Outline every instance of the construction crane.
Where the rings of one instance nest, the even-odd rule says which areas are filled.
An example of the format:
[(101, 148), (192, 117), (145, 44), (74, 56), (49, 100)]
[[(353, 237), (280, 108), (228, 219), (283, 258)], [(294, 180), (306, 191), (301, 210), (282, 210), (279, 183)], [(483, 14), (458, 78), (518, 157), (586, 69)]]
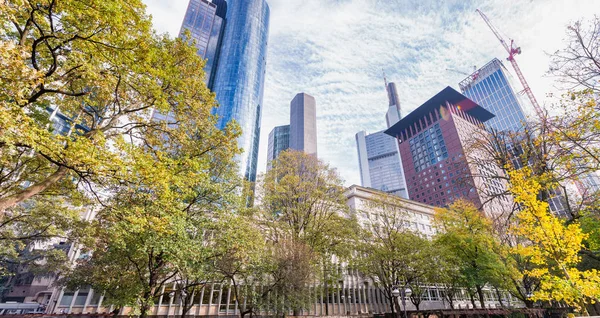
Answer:
[(472, 80), (474, 80), (479, 76), (479, 72), (477, 72), (477, 67), (475, 66), (473, 66), (473, 72), (472, 74), (459, 70), (448, 68), (445, 70), (452, 72), (468, 76), (471, 76)]
[(476, 12), (478, 12), (483, 19), (491, 30), (501, 43), (509, 55), (510, 56), (506, 59), (511, 62), (512, 66), (520, 81), (523, 87), (523, 91), (526, 93), (532, 104), (538, 116), (542, 119), (544, 118), (544, 114), (536, 99), (531, 90), (514, 57), (518, 54), (521, 54), (521, 47), (515, 47), (514, 40), (510, 39), (510, 47), (507, 43), (485, 14), (481, 10), (477, 9)]

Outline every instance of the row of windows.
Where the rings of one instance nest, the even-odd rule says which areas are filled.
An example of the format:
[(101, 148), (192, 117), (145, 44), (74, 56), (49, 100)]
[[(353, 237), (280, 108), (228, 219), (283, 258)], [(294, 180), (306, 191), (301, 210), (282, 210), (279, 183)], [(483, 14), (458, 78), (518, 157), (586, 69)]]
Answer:
[(448, 158), (448, 154), (439, 123), (436, 124), (420, 133), (409, 141), (410, 145), (410, 149), (415, 169), (417, 173), (436, 163)]
[(481, 81), (464, 91), (465, 95), (478, 103), (497, 116), (489, 121), (485, 124), (489, 127), (499, 130), (519, 130), (525, 118), (523, 111), (516, 98), (501, 69), (500, 68)]

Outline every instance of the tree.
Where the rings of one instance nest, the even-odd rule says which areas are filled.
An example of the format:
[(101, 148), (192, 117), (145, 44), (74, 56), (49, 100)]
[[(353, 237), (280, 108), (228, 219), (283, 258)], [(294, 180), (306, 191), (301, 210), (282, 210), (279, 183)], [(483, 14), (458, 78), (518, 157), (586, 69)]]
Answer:
[(433, 241), (432, 244), (436, 254), (432, 259), (431, 267), (436, 269), (431, 276), (431, 281), (443, 285), (442, 297), (444, 301), (448, 301), (451, 309), (454, 309), (454, 304), (461, 291), (465, 286), (465, 282), (462, 280), (460, 264), (460, 260), (454, 251), (447, 248), (447, 246), (440, 244), (436, 241)]
[(225, 225), (219, 228), (218, 246), (224, 251), (217, 259), (215, 265), (215, 271), (226, 280), (231, 282), (232, 294), (240, 313), (241, 317), (257, 314), (262, 310), (269, 309), (269, 296), (273, 294), (279, 281), (275, 280), (272, 275), (277, 267), (273, 256), (282, 255), (274, 252), (257, 226), (253, 223), (254, 219), (252, 215), (245, 214), (240, 216), (231, 215)]
[(552, 56), (552, 62), (549, 73), (557, 77), (559, 81), (566, 85), (570, 91), (576, 91), (584, 89), (589, 89), (595, 91), (596, 93), (600, 92), (598, 79), (600, 78), (600, 42), (598, 41), (600, 36), (600, 17), (596, 16), (593, 20), (588, 23), (582, 21), (578, 21), (574, 23), (567, 28), (567, 35), (569, 40), (569, 44), (566, 48), (556, 51)]
[(459, 199), (445, 209), (437, 208), (434, 220), (436, 227), (440, 232), (436, 236), (436, 245), (444, 247), (446, 251), (452, 251), (454, 258), (458, 263), (462, 283), (469, 293), (474, 307), (475, 303), (474, 296), (478, 298), (481, 308), (485, 308), (483, 291), (484, 287), (502, 279), (506, 274), (506, 269), (497, 252), (498, 248), (498, 243), (493, 234), (492, 222), (471, 203)]
[(47, 275), (64, 270), (67, 265), (67, 254), (58, 247), (69, 246), (85, 236), (88, 223), (80, 217), (88, 210), (80, 206), (67, 206), (59, 195), (51, 198), (39, 198), (32, 200), (26, 205), (15, 207), (3, 217), (0, 226), (0, 276), (8, 278), (24, 270), (36, 275)]
[(522, 209), (517, 216), (518, 224), (511, 229), (515, 234), (525, 237), (531, 244), (516, 246), (516, 252), (525, 257), (530, 257), (532, 262), (542, 266), (526, 271), (530, 276), (537, 277), (540, 281), (540, 287), (533, 295), (532, 299), (562, 301), (569, 305), (574, 306), (582, 312), (587, 314), (586, 305), (595, 302), (600, 296), (600, 274), (594, 269), (583, 271), (578, 270), (576, 266), (580, 261), (579, 253), (583, 246), (583, 241), (587, 236), (576, 221), (567, 224), (549, 213), (548, 204), (538, 199), (536, 194), (541, 187), (536, 177), (532, 175), (529, 167), (511, 171), (511, 191), (514, 195), (516, 201), (522, 205)]
[[(215, 104), (213, 97), (204, 84), (201, 70), (204, 62), (195, 53), (193, 48), (180, 40), (173, 40), (154, 34), (142, 1), (105, 0), (79, 1), (74, 0), (33, 2), (22, 0), (11, 0), (0, 3), (0, 38), (2, 73), (0, 82), (0, 214), (37, 195), (49, 194), (60, 189), (70, 189), (73, 182), (100, 200), (102, 192), (106, 192), (107, 183), (125, 181), (127, 163), (113, 146), (137, 130), (165, 131), (165, 124), (151, 119), (153, 111), (166, 114), (178, 108), (184, 108), (196, 121), (200, 131), (206, 131), (205, 122)], [(183, 122), (179, 113), (170, 119), (169, 125), (186, 125), (194, 121)], [(51, 124), (59, 118), (60, 124)]]
[[(395, 300), (392, 293), (393, 288), (402, 288), (409, 285), (413, 290), (420, 291), (418, 284), (428, 282), (432, 275), (434, 268), (430, 265), (435, 253), (432, 248), (429, 240), (410, 228), (410, 217), (406, 209), (398, 198), (388, 194), (382, 194), (372, 198), (366, 207), (365, 214), (369, 217), (364, 225), (363, 240), (359, 250), (358, 265), (362, 272), (371, 277), (373, 281), (378, 281), (391, 307), (392, 312), (400, 311), (401, 308), (394, 308)], [(418, 309), (420, 302), (420, 297), (418, 302), (413, 302)]]
[[(237, 209), (236, 191), (240, 186), (233, 157), (239, 152), (234, 139), (240, 134), (235, 123), (220, 131), (215, 127), (216, 119), (210, 112), (217, 104), (204, 83), (203, 62), (190, 44), (154, 34), (141, 1), (43, 1), (39, 3), (13, 0), (1, 2), (0, 21), (3, 72), (0, 81), (0, 211), (4, 217), (38, 197), (61, 194), (68, 206), (73, 205), (78, 197), (92, 198), (98, 210), (90, 237), (80, 241), (93, 257), (84, 260), (65, 280), (71, 286), (91, 285), (118, 305), (137, 304), (143, 316), (165, 282), (184, 272), (199, 276), (216, 249), (203, 244), (203, 234), (213, 229), (221, 212)], [(62, 127), (51, 122), (58, 118)]]
[[(327, 290), (328, 275), (338, 266), (333, 260), (335, 255), (337, 262), (342, 262), (350, 256), (358, 227), (355, 218), (350, 214), (344, 194), (345, 189), (336, 171), (315, 157), (301, 152), (288, 150), (280, 153), (277, 159), (272, 162), (272, 167), (265, 175), (258, 188), (260, 216), (258, 220), (267, 238), (277, 248), (281, 248), (287, 252), (280, 255), (279, 264), (275, 270), (276, 280), (281, 279), (281, 286), (285, 288), (279, 290), (278, 296), (291, 301), (292, 309), (296, 314), (307, 305), (306, 298), (300, 298), (287, 294), (301, 289), (308, 290), (306, 268), (310, 264), (312, 280), (324, 282)], [(294, 273), (293, 266), (302, 266), (298, 269), (298, 275), (287, 275)], [(290, 260), (299, 259), (300, 254), (303, 262), (294, 262)]]

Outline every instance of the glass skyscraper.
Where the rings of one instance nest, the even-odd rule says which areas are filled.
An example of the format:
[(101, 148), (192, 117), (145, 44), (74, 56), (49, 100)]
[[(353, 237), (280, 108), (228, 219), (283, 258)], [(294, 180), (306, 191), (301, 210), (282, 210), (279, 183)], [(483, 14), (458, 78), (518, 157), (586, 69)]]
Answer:
[(214, 71), (217, 65), (220, 44), (224, 30), (227, 7), (225, 0), (215, 0), (211, 2), (204, 0), (190, 0), (182, 25), (180, 33), (180, 37), (184, 37), (186, 31), (189, 31), (190, 41), (192, 41), (197, 49), (198, 55), (207, 60), (204, 68), (205, 72), (205, 80), (209, 88), (212, 88), (215, 73)]
[(381, 131), (366, 135), (365, 131), (361, 131), (355, 135), (359, 160), (359, 168), (361, 175), (361, 180), (362, 186), (372, 188), (405, 198), (408, 198), (405, 180), (397, 143), (395, 138), (388, 135)]
[[(398, 146), (395, 138), (387, 135), (382, 131), (377, 132), (367, 135), (365, 131), (360, 131), (355, 135), (359, 162), (359, 168), (361, 175), (361, 186), (373, 188), (379, 190), (408, 199), (409, 195), (407, 190), (402, 163)], [(401, 111), (400, 102), (397, 89), (394, 83), (387, 83), (387, 79), (385, 79), (389, 102), (388, 109), (385, 117), (388, 128), (400, 121), (401, 117)]]
[(238, 140), (238, 145), (244, 152), (238, 159), (242, 174), (247, 180), (255, 181), (256, 177), (264, 83), (270, 11), (266, 0), (191, 0), (182, 25), (182, 30), (189, 28), (201, 56), (207, 59), (206, 71), (208, 87), (215, 93), (220, 106), (213, 111), (219, 117), (217, 125), (221, 130), (234, 119), (241, 127), (242, 133)]
[[(464, 95), (471, 99), (495, 115), (495, 117), (485, 122), (486, 126), (497, 131), (506, 131), (517, 132), (523, 129), (526, 120), (522, 105), (513, 87), (510, 82), (510, 78), (507, 70), (504, 66), (501, 61), (495, 58), (484, 66), (459, 83), (460, 88)], [(567, 199), (561, 189), (557, 188), (550, 191), (548, 202), (551, 210), (556, 216), (567, 217), (566, 204)], [(513, 160), (513, 163), (519, 166), (521, 165), (520, 160)]]
[(316, 156), (317, 154), (317, 136), (316, 113), (316, 101), (314, 97), (305, 93), (298, 93), (290, 103), (290, 124), (276, 127), (270, 132), (269, 136), (267, 160), (267, 170), (271, 169), (271, 161), (276, 159), (280, 152), (289, 149), (302, 152)]
[(525, 121), (525, 115), (521, 104), (514, 90), (509, 81), (508, 72), (501, 62), (495, 58), (480, 69), (459, 83), (460, 88), (463, 94), (496, 116), (484, 124), (488, 127), (500, 131), (520, 131)]
[(271, 161), (275, 160), (278, 157), (279, 153), (290, 148), (290, 125), (285, 125), (281, 126), (277, 126), (269, 133), (268, 142), (267, 166), (267, 170), (269, 170), (271, 166)]

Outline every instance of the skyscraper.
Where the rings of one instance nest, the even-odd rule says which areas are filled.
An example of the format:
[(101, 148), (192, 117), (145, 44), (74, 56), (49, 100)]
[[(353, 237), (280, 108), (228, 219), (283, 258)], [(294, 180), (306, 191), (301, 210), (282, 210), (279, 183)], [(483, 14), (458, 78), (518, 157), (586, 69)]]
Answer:
[(206, 78), (204, 79), (211, 90), (214, 81), (215, 69), (217, 64), (220, 45), (224, 31), (227, 8), (227, 4), (225, 0), (214, 0), (210, 2), (206, 0), (190, 0), (180, 32), (180, 37), (184, 37), (186, 31), (189, 31), (190, 41), (193, 41), (198, 55), (207, 60), (204, 69)]
[(379, 190), (405, 198), (409, 197), (406, 189), (406, 185), (397, 143), (394, 137), (387, 135), (382, 131), (366, 135), (365, 131), (361, 131), (355, 135), (359, 160), (359, 168), (361, 175), (361, 180), (362, 186)]
[[(506, 131), (517, 132), (523, 129), (526, 119), (522, 104), (519, 99), (511, 82), (509, 73), (500, 60), (495, 58), (465, 79), (459, 83), (461, 91), (468, 97), (492, 113), (496, 116), (485, 123), (486, 127), (499, 131)], [(558, 188), (550, 191), (550, 198), (548, 202), (551, 210), (555, 215), (567, 217), (566, 205), (567, 198), (562, 190)], [(593, 188), (595, 178), (593, 175), (584, 177)], [(513, 160), (513, 164), (521, 165), (521, 160)], [(578, 188), (583, 189), (583, 186), (579, 183)]]
[(215, 93), (219, 106), (214, 112), (218, 117), (217, 126), (222, 129), (234, 119), (241, 127), (242, 133), (238, 140), (238, 145), (244, 152), (238, 158), (242, 175), (248, 180), (255, 181), (256, 175), (264, 84), (270, 11), (266, 0), (191, 0), (181, 30), (189, 29), (198, 49), (198, 53), (207, 60), (206, 70), (208, 87)]
[(289, 149), (290, 139), (290, 125), (276, 126), (269, 134), (268, 144), (267, 165), (267, 170), (269, 170), (271, 166), (271, 161), (275, 160), (278, 156), (280, 152)]
[(270, 132), (269, 137), (267, 160), (267, 170), (271, 169), (271, 161), (276, 159), (280, 152), (289, 149), (300, 151), (316, 156), (317, 154), (317, 138), (316, 115), (316, 103), (315, 98), (305, 93), (298, 93), (290, 103), (290, 124), (276, 127)]
[(227, 5), (226, 26), (220, 50), (213, 88), (220, 106), (215, 112), (218, 116), (218, 127), (222, 128), (233, 119), (241, 126), (242, 134), (237, 143), (245, 151), (240, 157), (240, 167), (245, 178), (254, 182), (256, 178), (262, 108), (263, 106), (263, 97), (270, 10), (265, 0), (230, 0)]
[[(400, 153), (395, 138), (385, 134), (383, 130), (367, 135), (365, 131), (360, 131), (355, 136), (357, 147), (362, 186), (372, 188), (396, 195), (408, 199), (409, 197), (406, 186)], [(400, 120), (401, 114), (400, 103), (396, 87), (394, 83), (388, 83), (385, 79), (385, 86), (389, 101), (388, 109), (385, 117), (388, 128)]]
[(314, 97), (304, 93), (298, 93), (290, 103), (290, 140), (289, 147), (294, 150), (302, 151), (308, 154), (317, 155), (317, 138), (316, 115), (316, 102)]
[[(485, 202), (486, 198), (483, 192), (478, 191), (486, 186), (486, 193), (501, 193), (503, 185), (497, 180), (489, 181), (475, 176), (487, 175), (488, 171), (473, 171), (478, 167), (471, 166), (466, 159), (466, 150), (473, 135), (484, 133), (483, 124), (494, 117), (494, 115), (463, 95), (448, 86), (384, 132), (389, 135), (396, 137), (398, 141), (409, 195), (412, 200), (437, 206), (444, 206), (459, 198), (465, 198), (480, 206)], [(487, 206), (486, 211), (493, 214), (494, 207)]]
[(488, 127), (500, 131), (520, 131), (525, 121), (525, 115), (521, 104), (509, 80), (509, 74), (507, 70), (501, 62), (495, 58), (484, 66), (459, 83), (459, 87), (464, 95), (495, 115), (496, 116), (484, 124)]

